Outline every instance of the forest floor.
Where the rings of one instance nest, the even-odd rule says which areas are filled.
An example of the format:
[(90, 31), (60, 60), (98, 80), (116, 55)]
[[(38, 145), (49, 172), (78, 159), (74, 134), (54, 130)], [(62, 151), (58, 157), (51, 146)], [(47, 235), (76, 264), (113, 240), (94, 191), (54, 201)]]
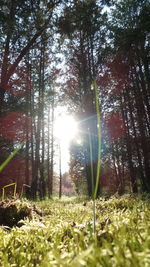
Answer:
[(96, 230), (96, 236), (93, 235), (93, 202), (83, 198), (62, 198), (62, 200), (57, 199), (31, 203), (29, 205), (36, 205), (37, 209), (43, 211), (34, 213), (32, 217), (24, 219), (19, 225), (11, 228), (4, 227), (0, 227), (0, 266), (9, 267), (30, 267), (34, 266), (51, 267), (80, 267), (84, 266), (97, 267), (101, 266), (106, 267), (146, 267), (150, 266), (150, 199), (146, 196), (132, 196), (126, 195), (122, 197), (112, 197), (108, 199), (101, 198), (96, 201), (96, 215), (97, 219)]

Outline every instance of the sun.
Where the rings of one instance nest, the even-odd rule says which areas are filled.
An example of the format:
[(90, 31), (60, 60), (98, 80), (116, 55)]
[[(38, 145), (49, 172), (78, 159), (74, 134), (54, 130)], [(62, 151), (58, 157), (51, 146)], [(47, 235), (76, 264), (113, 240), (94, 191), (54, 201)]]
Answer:
[(57, 162), (59, 163), (61, 158), (61, 167), (62, 173), (64, 173), (68, 171), (69, 170), (70, 154), (70, 143), (73, 139), (77, 138), (78, 132), (78, 124), (76, 120), (72, 116), (65, 113), (65, 109), (63, 107), (63, 110), (59, 108), (55, 114), (54, 125), (54, 135), (56, 144), (58, 144), (58, 147), (56, 153), (56, 165), (55, 167), (57, 172), (60, 167), (60, 166), (58, 166)]
[(77, 123), (73, 117), (74, 116), (63, 114), (59, 116), (55, 119), (54, 128), (54, 134), (56, 138), (58, 138), (59, 141), (62, 145), (69, 146), (70, 141), (77, 135), (78, 130)]

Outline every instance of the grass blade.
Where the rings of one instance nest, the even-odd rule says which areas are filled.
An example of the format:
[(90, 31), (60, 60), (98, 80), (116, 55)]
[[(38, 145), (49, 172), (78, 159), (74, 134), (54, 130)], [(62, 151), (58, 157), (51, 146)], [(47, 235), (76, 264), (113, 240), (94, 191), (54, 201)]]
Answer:
[(19, 147), (14, 150), (7, 158), (0, 166), (0, 173), (7, 165), (14, 157), (23, 146), (24, 144), (23, 142)]

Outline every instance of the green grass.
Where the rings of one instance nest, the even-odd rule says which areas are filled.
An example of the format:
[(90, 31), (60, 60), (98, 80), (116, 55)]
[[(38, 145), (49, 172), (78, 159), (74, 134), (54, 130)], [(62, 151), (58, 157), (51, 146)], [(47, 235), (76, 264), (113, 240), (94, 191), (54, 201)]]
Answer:
[(36, 206), (44, 212), (42, 217), (35, 216), (31, 221), (26, 220), (24, 226), (19, 228), (15, 227), (10, 231), (0, 228), (0, 266), (14, 267), (27, 266), (25, 267), (40, 266), (46, 267), (51, 266), (69, 266), (74, 267), (83, 266), (100, 267), (98, 266), (111, 267), (146, 267), (150, 266), (150, 204), (148, 199), (140, 197), (125, 196), (120, 198), (114, 197), (106, 201), (102, 198), (96, 201), (96, 210), (97, 222), (96, 231), (97, 239), (93, 236), (92, 221), (93, 216), (92, 205), (92, 201), (88, 201), (87, 199), (69, 198), (58, 199), (40, 202), (35, 202)]

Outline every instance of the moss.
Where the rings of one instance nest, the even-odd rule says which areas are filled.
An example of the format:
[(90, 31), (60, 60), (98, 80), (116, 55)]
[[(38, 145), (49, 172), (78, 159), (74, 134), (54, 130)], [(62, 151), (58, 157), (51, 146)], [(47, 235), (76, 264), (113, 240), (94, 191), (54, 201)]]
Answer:
[(0, 202), (0, 225), (8, 226), (10, 227), (17, 226), (18, 222), (21, 220), (22, 220), (27, 217), (31, 218), (32, 216), (32, 207), (28, 204), (29, 203), (24, 201), (18, 200), (6, 200)]

